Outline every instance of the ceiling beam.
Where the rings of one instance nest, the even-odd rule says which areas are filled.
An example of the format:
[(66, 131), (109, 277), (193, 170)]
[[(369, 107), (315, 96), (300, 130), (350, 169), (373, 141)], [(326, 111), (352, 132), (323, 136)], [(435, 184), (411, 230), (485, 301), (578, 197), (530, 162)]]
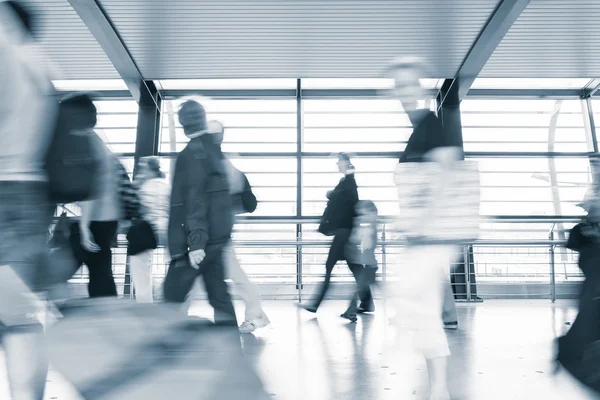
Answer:
[(69, 0), (70, 4), (80, 17), (102, 48), (127, 86), (134, 99), (139, 103), (147, 96), (152, 98), (158, 109), (160, 109), (160, 102), (156, 101), (157, 91), (153, 90), (151, 83), (145, 81), (141, 73), (118, 33), (108, 17), (105, 11), (97, 0)]
[(460, 67), (455, 77), (442, 87), (438, 98), (440, 108), (446, 99), (448, 94), (454, 92), (452, 96), (459, 101), (463, 100), (474, 82), (501, 41), (522, 12), (531, 0), (500, 0), (500, 2), (475, 41)]
[(582, 95), (583, 98), (588, 98), (594, 96), (597, 91), (600, 90), (600, 78), (595, 78), (591, 80), (590, 81), (583, 90)]

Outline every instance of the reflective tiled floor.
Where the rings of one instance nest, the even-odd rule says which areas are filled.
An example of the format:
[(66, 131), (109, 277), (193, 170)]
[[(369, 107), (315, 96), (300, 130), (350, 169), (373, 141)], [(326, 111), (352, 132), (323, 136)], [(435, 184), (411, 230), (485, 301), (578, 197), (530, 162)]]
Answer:
[[(425, 364), (421, 357), (402, 346), (394, 346), (397, 331), (386, 322), (392, 311), (385, 312), (383, 303), (378, 303), (378, 311), (373, 315), (362, 315), (356, 324), (349, 323), (338, 316), (346, 304), (336, 301), (326, 301), (317, 316), (296, 309), (293, 302), (281, 301), (268, 301), (265, 306), (273, 324), (251, 335), (242, 335), (242, 343), (246, 355), (256, 367), (273, 399), (354, 400), (425, 399), (427, 392)], [(459, 305), (460, 328), (456, 331), (447, 331), (453, 353), (450, 363), (451, 394), (454, 400), (478, 399), (562, 399), (576, 400), (596, 398), (582, 390), (567, 374), (552, 375), (553, 339), (569, 327), (565, 325), (575, 317), (574, 302), (558, 302), (555, 306), (548, 300), (490, 300), (481, 304)], [(46, 398), (64, 400), (78, 398), (60, 377), (53, 371), (50, 375)], [(193, 307), (192, 313), (203, 316), (210, 316), (210, 310), (206, 304), (200, 302)], [(0, 399), (8, 399), (6, 384), (0, 382)], [(240, 307), (238, 315), (244, 315)]]

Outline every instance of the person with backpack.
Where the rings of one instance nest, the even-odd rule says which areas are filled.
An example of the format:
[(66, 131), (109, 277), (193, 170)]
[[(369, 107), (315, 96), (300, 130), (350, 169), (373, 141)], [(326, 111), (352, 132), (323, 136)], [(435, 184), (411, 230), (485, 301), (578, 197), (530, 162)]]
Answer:
[(89, 274), (88, 291), (90, 298), (113, 296), (118, 296), (112, 268), (112, 246), (117, 233), (118, 223), (125, 218), (127, 209), (123, 186), (129, 183), (129, 179), (120, 162), (94, 130), (97, 122), (97, 110), (90, 97), (85, 94), (78, 94), (60, 102), (75, 111), (70, 116), (72, 129), (77, 135), (86, 136), (92, 141), (96, 153), (100, 158), (100, 166), (95, 197), (89, 200), (79, 202), (81, 213), (78, 224), (73, 224), (71, 228), (70, 242), (73, 253), (79, 265), (85, 264), (88, 268)]
[(204, 281), (209, 301), (214, 310), (215, 324), (237, 326), (237, 320), (231, 297), (225, 280), (224, 253), (231, 240), (233, 221), (233, 209), (227, 174), (223, 162), (223, 153), (208, 130), (205, 108), (199, 103), (190, 99), (182, 104), (178, 114), (185, 133), (190, 140), (184, 149), (178, 155), (173, 176), (168, 231), (168, 243), (171, 261), (163, 286), (165, 302), (184, 304), (197, 278), (201, 276)]
[[(263, 309), (261, 303), (260, 295), (255, 285), (251, 283), (243, 269), (241, 267), (236, 255), (233, 243), (230, 241), (224, 252), (225, 257), (224, 261), (227, 275), (235, 283), (241, 297), (246, 305), (245, 318), (239, 329), (241, 333), (251, 333), (258, 329), (269, 325), (270, 321)], [(257, 201), (254, 195), (250, 184), (245, 174), (236, 168), (231, 162), (228, 157), (224, 156), (223, 161), (227, 175), (232, 202), (234, 215), (254, 212), (257, 206)], [(212, 133), (216, 143), (221, 147), (224, 137), (224, 127), (219, 121), (209, 121), (209, 131)]]
[(39, 302), (34, 294), (47, 288), (44, 280), (48, 269), (47, 235), (55, 207), (49, 196), (49, 184), (45, 166), (48, 149), (52, 140), (57, 117), (57, 100), (53, 98), (54, 90), (44, 64), (40, 62), (34, 44), (34, 17), (26, 8), (16, 1), (0, 1), (0, 86), (2, 93), (0, 100), (0, 321), (3, 326), (2, 338), (10, 395), (13, 400), (43, 400), (47, 371), (46, 350), (43, 340), (43, 328), (39, 316)]
[[(325, 280), (318, 290), (317, 295), (311, 304), (300, 306), (311, 313), (316, 313), (329, 288), (333, 269), (338, 261), (347, 259), (345, 253), (346, 248), (353, 226), (356, 214), (355, 207), (358, 201), (358, 188), (355, 178), (355, 169), (351, 162), (350, 157), (345, 153), (339, 153), (337, 165), (339, 170), (344, 176), (335, 188), (327, 194), (328, 202), (319, 227), (319, 232), (327, 236), (334, 236), (325, 265), (326, 269)], [(374, 305), (370, 289), (366, 289), (362, 294), (360, 305), (357, 309), (357, 313), (374, 312)], [(363, 266), (347, 261), (348, 265), (358, 283)]]

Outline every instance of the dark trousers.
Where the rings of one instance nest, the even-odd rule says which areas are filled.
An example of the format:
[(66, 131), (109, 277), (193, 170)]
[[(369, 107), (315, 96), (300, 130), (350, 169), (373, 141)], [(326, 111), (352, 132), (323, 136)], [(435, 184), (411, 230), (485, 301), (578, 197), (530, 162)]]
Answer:
[(113, 275), (112, 266), (112, 251), (111, 246), (117, 231), (118, 225), (117, 221), (94, 221), (90, 223), (90, 230), (94, 240), (101, 250), (95, 253), (86, 251), (81, 245), (81, 238), (80, 231), (78, 226), (74, 226), (71, 233), (70, 240), (74, 255), (79, 265), (84, 264), (88, 267), (89, 273), (88, 293), (91, 298), (98, 297), (117, 296), (117, 291)]
[(366, 266), (351, 264), (350, 267), (356, 280), (357, 284), (356, 292), (352, 295), (348, 309), (346, 310), (346, 314), (356, 314), (357, 310), (357, 299), (360, 300), (360, 307), (367, 311), (374, 311), (374, 304), (371, 291), (370, 286), (376, 282), (376, 276), (377, 266)]
[(198, 270), (192, 267), (187, 256), (182, 258), (172, 260), (163, 285), (164, 295), (165, 302), (184, 303), (197, 278), (201, 276), (204, 282), (210, 305), (214, 308), (215, 316), (215, 323), (222, 325), (237, 325), (237, 320), (235, 312), (225, 279), (225, 272), (223, 260), (224, 245), (209, 245), (206, 249), (206, 256)]
[[(338, 229), (335, 235), (331, 245), (326, 263), (326, 271), (325, 280), (318, 290), (316, 298), (314, 302), (313, 307), (318, 309), (326, 294), (329, 288), (333, 269), (339, 260), (345, 260), (344, 250), (349, 238), (351, 231), (350, 229)], [(365, 288), (363, 286), (360, 295), (361, 307), (372, 309), (374, 308), (370, 287)], [(362, 265), (347, 263), (358, 285), (358, 283), (363, 267)]]

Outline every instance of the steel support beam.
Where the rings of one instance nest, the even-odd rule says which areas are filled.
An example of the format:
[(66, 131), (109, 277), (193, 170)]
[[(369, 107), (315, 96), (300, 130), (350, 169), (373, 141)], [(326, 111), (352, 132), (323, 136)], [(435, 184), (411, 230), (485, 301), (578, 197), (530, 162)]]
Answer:
[(589, 98), (595, 95), (598, 90), (600, 90), (600, 78), (594, 78), (583, 88), (582, 95), (581, 93), (582, 98)]
[(137, 170), (137, 161), (142, 157), (156, 155), (158, 154), (160, 133), (162, 100), (153, 82), (149, 81), (145, 83), (149, 89), (149, 93), (143, 92), (139, 102), (139, 106), (135, 148), (135, 152), (134, 156)]
[(455, 92), (452, 96), (457, 96), (459, 102), (465, 98), (473, 83), (478, 76), (498, 45), (516, 20), (531, 0), (502, 0), (493, 13), (474, 43), (459, 69), (455, 77), (446, 88), (441, 88), (439, 98), (440, 98), (439, 105), (442, 106), (448, 95)]
[[(155, 99), (156, 95), (143, 78), (141, 73), (118, 33), (98, 0), (69, 0), (69, 2), (93, 35), (104, 51), (127, 86), (134, 99), (139, 103), (147, 96), (147, 98)], [(160, 104), (155, 101), (155, 107), (160, 109)]]

